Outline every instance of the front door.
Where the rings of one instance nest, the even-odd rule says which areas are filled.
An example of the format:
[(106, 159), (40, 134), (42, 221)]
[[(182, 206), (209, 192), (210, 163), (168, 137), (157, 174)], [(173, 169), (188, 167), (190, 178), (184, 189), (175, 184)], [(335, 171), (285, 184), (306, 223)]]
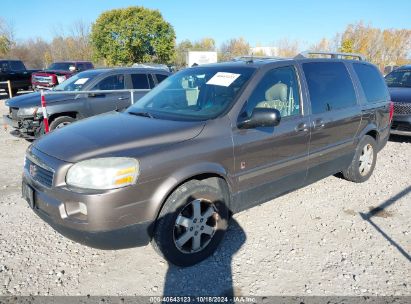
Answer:
[(238, 186), (238, 194), (235, 199), (237, 211), (262, 203), (284, 193), (302, 186), (305, 179), (307, 167), (309, 136), (309, 117), (303, 114), (302, 99), (300, 93), (300, 87), (295, 66), (285, 66), (269, 70), (259, 82), (239, 115), (249, 117), (255, 108), (274, 108), (279, 110), (282, 118), (280, 124), (275, 127), (263, 127), (252, 129), (239, 129), (234, 125), (233, 130), (235, 165), (235, 169)]
[[(130, 98), (130, 93), (126, 92), (97, 92), (92, 94), (89, 94), (87, 100), (86, 99), (89, 116), (92, 116), (111, 111), (119, 110), (118, 103), (122, 101)], [(111, 75), (104, 78), (100, 81), (91, 89), (92, 91), (121, 90), (125, 90), (125, 78), (124, 74), (114, 74), (116, 75)]]

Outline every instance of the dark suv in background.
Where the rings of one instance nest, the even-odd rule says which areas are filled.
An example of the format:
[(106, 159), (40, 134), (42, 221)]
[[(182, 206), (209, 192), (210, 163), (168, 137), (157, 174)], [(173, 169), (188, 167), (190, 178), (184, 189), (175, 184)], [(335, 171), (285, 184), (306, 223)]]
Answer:
[(55, 62), (50, 65), (47, 69), (32, 74), (31, 83), (34, 90), (46, 89), (50, 89), (63, 82), (75, 74), (87, 70), (95, 68), (92, 63), (88, 61), (64, 61), (62, 62)]
[(399, 68), (390, 73), (385, 77), (390, 93), (394, 106), (394, 115), (391, 129), (391, 133), (397, 135), (406, 135), (411, 136), (411, 65), (406, 65)]
[[(189, 68), (172, 75), (122, 113), (113, 112), (79, 122), (51, 133), (34, 142), (26, 154), (22, 192), (35, 213), (64, 235), (83, 244), (102, 249), (119, 249), (152, 243), (157, 251), (173, 264), (186, 266), (199, 262), (213, 253), (224, 236), (230, 214), (252, 207), (339, 172), (348, 180), (358, 183), (366, 181), (371, 175), (376, 164), (377, 154), (385, 145), (389, 136), (391, 115), (388, 89), (381, 74), (374, 65), (358, 60), (297, 58), (270, 60), (251, 59)], [(344, 54), (330, 54), (341, 58)]]
[[(73, 76), (53, 89), (54, 92), (75, 91), (79, 94), (61, 94), (46, 96), (47, 110), (51, 130), (62, 127), (77, 120), (103, 113), (111, 111), (122, 111), (131, 105), (130, 92), (86, 94), (81, 91), (139, 89), (147, 91), (140, 91), (134, 92), (134, 100), (138, 100), (150, 90), (167, 77), (170, 73), (164, 70), (150, 69), (122, 68), (116, 68), (112, 69), (99, 69), (84, 71)], [(3, 121), (15, 129), (13, 133), (16, 135), (31, 139), (37, 138), (44, 133), (43, 115), (41, 105), (40, 93), (35, 92), (30, 94), (22, 95), (8, 100), (6, 104), (9, 108), (9, 114), (3, 117)]]

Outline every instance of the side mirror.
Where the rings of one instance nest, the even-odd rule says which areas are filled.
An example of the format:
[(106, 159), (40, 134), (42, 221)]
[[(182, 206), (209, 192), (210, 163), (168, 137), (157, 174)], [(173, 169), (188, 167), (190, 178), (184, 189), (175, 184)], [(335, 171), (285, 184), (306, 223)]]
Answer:
[(277, 109), (265, 108), (255, 108), (250, 118), (240, 119), (237, 124), (238, 128), (243, 129), (249, 129), (261, 127), (272, 127), (276, 126), (280, 123), (281, 119), (281, 114)]

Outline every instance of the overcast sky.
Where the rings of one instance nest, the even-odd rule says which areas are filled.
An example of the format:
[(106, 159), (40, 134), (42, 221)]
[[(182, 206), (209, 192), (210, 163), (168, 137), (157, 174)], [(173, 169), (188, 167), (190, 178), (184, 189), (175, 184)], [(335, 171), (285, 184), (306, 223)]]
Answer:
[(60, 28), (67, 28), (77, 20), (92, 22), (104, 11), (115, 8), (127, 7), (133, 5), (139, 5), (160, 10), (164, 18), (174, 26), (178, 41), (185, 39), (196, 40), (206, 36), (215, 38), (218, 46), (225, 40), (242, 36), (253, 46), (257, 44), (273, 46), (273, 42), (283, 38), (297, 39), (308, 44), (315, 43), (323, 37), (332, 38), (335, 33), (343, 31), (347, 24), (362, 20), (367, 24), (380, 28), (404, 28), (411, 29), (411, 0), (398, 0), (394, 1), (376, 0), (359, 0), (331, 1), (297, 0), (267, 1), (255, 0), (251, 1), (213, 0), (153, 0), (147, 1), (123, 0), (1, 0), (0, 16), (8, 21), (13, 23), (17, 39), (23, 39), (40, 37), (49, 41)]

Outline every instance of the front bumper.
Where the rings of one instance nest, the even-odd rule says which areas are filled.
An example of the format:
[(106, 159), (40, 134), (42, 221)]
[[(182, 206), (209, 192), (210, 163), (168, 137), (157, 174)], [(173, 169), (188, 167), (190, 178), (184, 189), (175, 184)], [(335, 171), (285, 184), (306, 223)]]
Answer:
[[(137, 196), (131, 194), (130, 189), (125, 188), (92, 193), (88, 192), (81, 193), (72, 190), (62, 183), (60, 174), (67, 171), (71, 164), (58, 160), (37, 151), (37, 155), (42, 154), (42, 161), (31, 155), (30, 159), (36, 161), (38, 165), (46, 167), (43, 162), (47, 163), (48, 171), (55, 170), (52, 185), (49, 187), (39, 182), (31, 172), (31, 168), (25, 167), (23, 177), (23, 190), (27, 184), (33, 191), (33, 202), (28, 201), (30, 206), (37, 215), (57, 231), (68, 238), (79, 243), (98, 249), (121, 249), (147, 245), (150, 241), (152, 233), (155, 217), (150, 210), (150, 200), (133, 200)], [(83, 204), (83, 209), (78, 207)]]
[(88, 231), (69, 227), (54, 220), (40, 209), (36, 205), (33, 209), (36, 214), (58, 232), (62, 235), (78, 243), (94, 248), (108, 250), (122, 249), (143, 246), (147, 245), (150, 241), (149, 233), (152, 229), (152, 221), (143, 222), (118, 229), (103, 231)]
[(394, 115), (392, 124), (391, 129), (391, 134), (398, 135), (400, 135), (411, 136), (411, 115)]
[(34, 119), (34, 117), (29, 117), (22, 119), (17, 120), (13, 119), (8, 115), (3, 115), (3, 123), (10, 126), (16, 130), (14, 132), (10, 133), (15, 136), (20, 137), (32, 139), (36, 138), (36, 134), (40, 134), (42, 132), (39, 132), (41, 128), (41, 120), (39, 119)]

